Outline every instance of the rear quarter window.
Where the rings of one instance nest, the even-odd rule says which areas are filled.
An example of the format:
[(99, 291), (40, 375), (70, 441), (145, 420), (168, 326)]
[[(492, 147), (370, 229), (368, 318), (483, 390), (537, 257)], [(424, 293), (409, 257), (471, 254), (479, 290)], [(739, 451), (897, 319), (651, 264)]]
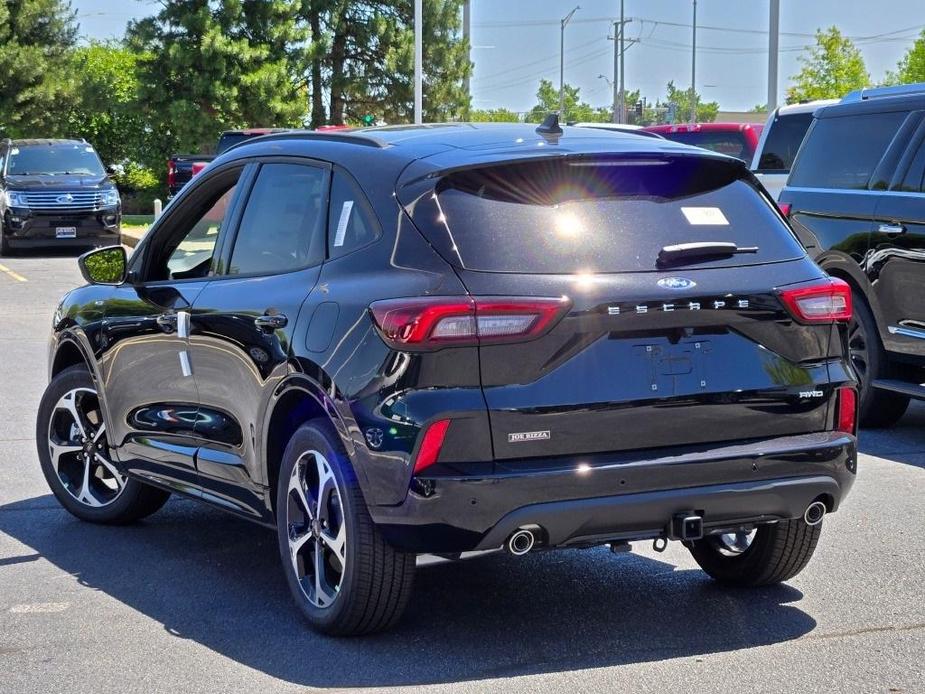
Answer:
[(788, 180), (788, 186), (797, 187), (843, 189), (866, 189), (874, 171), (899, 128), (907, 116), (908, 112), (885, 112), (842, 116), (817, 119), (808, 134)]
[(759, 159), (758, 171), (764, 173), (785, 173), (789, 171), (813, 118), (812, 113), (800, 113), (789, 115), (779, 115), (772, 122)]
[(449, 262), (466, 269), (499, 272), (550, 273), (656, 271), (659, 252), (663, 246), (689, 242), (730, 241), (740, 246), (759, 246), (759, 253), (718, 258), (696, 263), (696, 267), (723, 267), (801, 258), (805, 252), (768, 201), (754, 188), (744, 167), (727, 160), (690, 155), (643, 159), (561, 159), (520, 162), (448, 174), (408, 207), (417, 226)]

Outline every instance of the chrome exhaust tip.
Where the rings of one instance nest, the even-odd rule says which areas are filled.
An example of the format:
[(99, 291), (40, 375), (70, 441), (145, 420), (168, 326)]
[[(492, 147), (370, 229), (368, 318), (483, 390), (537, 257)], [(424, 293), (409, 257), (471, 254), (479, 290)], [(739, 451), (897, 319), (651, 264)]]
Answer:
[(515, 556), (522, 556), (531, 551), (535, 544), (536, 539), (534, 534), (530, 529), (521, 528), (511, 534), (505, 546), (511, 554)]
[(804, 520), (808, 525), (813, 526), (817, 525), (822, 522), (824, 516), (827, 510), (825, 504), (820, 501), (815, 501), (806, 508), (803, 516)]

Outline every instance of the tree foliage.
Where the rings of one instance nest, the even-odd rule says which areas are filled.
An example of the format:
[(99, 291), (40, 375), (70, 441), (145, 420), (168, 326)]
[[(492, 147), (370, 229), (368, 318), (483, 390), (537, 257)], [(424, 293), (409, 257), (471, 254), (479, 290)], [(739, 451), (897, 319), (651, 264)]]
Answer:
[(73, 87), (67, 67), (69, 54), (77, 39), (77, 24), (70, 3), (63, 0), (0, 0), (0, 131), (4, 136), (17, 137), (41, 132), (52, 136), (60, 132), (60, 114), (65, 111), (73, 94)]
[(505, 108), (496, 108), (498, 109), (478, 110), (471, 110), (469, 116), (468, 120), (472, 122), (521, 122), (522, 119), (520, 114)]
[(696, 122), (706, 123), (715, 121), (719, 108), (718, 101), (704, 102), (699, 93), (690, 89), (681, 89), (675, 86), (674, 81), (669, 81), (666, 88), (665, 104), (676, 104), (676, 122), (689, 122), (692, 102), (696, 105)]
[[(565, 84), (563, 88), (564, 96), (563, 102), (564, 108), (560, 116), (560, 122), (610, 122), (612, 118), (612, 112), (610, 107), (594, 107), (580, 99), (580, 88)], [(559, 111), (559, 91), (550, 80), (542, 79), (537, 90), (537, 103), (525, 117), (526, 122), (541, 123), (549, 113)]]
[(925, 28), (899, 62), (895, 73), (888, 73), (886, 82), (893, 84), (904, 84), (925, 82)]
[(794, 83), (787, 91), (787, 102), (791, 103), (830, 98), (840, 98), (848, 92), (870, 86), (870, 76), (867, 70), (860, 50), (834, 26), (826, 30), (817, 29), (815, 36), (815, 45), (807, 48), (804, 54), (799, 57), (802, 67), (799, 73), (791, 78)]

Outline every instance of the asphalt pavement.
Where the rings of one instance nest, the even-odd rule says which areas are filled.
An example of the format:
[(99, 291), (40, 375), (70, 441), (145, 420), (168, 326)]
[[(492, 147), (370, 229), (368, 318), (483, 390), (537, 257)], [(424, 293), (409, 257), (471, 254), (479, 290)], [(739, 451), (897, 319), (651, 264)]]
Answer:
[(178, 497), (149, 519), (131, 527), (99, 527), (76, 521), (56, 504), (41, 474), (35, 453), (34, 416), (46, 379), (46, 344), (56, 300), (80, 281), (74, 255), (32, 254), (0, 259), (0, 692), (278, 692), (314, 688), (336, 690), (543, 692), (922, 692), (925, 688), (925, 405), (916, 404), (894, 430), (862, 432), (858, 482), (838, 513), (826, 518), (817, 556), (803, 573), (785, 585), (759, 590), (723, 590), (712, 583), (676, 542), (660, 555), (647, 543), (635, 543), (631, 554), (613, 555), (601, 549), (532, 554), (520, 559), (497, 554), (458, 563), (438, 563), (419, 567), (413, 600), (402, 623), (392, 633), (356, 639), (323, 638), (306, 629), (289, 599), (272, 532)]

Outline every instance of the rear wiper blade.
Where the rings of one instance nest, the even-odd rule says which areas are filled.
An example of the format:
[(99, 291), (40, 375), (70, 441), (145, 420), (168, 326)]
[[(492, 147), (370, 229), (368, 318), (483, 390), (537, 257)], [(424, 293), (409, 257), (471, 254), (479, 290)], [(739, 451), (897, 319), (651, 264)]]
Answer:
[(666, 246), (660, 250), (658, 257), (658, 264), (668, 264), (681, 260), (750, 253), (757, 253), (759, 249), (757, 246), (739, 247), (735, 242), (712, 241), (708, 242), (692, 242)]

